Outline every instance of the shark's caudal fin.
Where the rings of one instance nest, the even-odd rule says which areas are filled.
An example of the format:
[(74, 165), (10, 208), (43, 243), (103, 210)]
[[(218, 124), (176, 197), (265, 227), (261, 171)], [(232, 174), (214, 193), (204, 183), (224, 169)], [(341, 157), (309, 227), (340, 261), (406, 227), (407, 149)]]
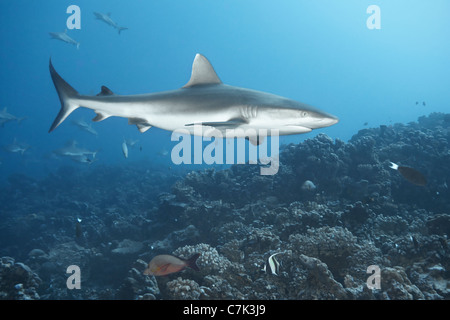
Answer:
[(73, 104), (73, 99), (79, 96), (77, 91), (73, 88), (58, 74), (54, 68), (50, 58), (49, 66), (51, 77), (61, 102), (61, 108), (57, 116), (51, 126), (49, 132), (53, 131), (60, 124), (76, 109), (80, 106), (74, 103)]

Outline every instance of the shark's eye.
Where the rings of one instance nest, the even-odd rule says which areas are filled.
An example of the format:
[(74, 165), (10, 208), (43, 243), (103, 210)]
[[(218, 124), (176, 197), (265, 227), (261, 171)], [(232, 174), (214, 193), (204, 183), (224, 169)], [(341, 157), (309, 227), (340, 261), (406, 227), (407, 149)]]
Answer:
[(301, 113), (301, 117), (307, 117), (308, 115), (309, 114), (305, 111), (304, 111), (302, 112)]

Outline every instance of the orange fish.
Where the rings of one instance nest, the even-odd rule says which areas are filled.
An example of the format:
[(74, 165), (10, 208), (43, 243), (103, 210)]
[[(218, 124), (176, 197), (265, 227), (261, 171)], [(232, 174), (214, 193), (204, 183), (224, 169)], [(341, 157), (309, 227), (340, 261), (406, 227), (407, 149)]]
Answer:
[(199, 257), (201, 253), (196, 253), (188, 259), (184, 259), (170, 255), (158, 255), (153, 258), (148, 265), (147, 269), (145, 269), (143, 273), (146, 275), (162, 276), (178, 272), (184, 270), (187, 266), (197, 271), (199, 271), (196, 261)]

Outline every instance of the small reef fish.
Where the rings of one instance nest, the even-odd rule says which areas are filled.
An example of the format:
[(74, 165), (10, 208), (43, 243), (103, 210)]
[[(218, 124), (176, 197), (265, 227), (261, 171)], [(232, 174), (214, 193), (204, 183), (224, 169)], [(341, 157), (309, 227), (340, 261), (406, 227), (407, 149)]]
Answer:
[(306, 180), (302, 185), (301, 189), (307, 191), (312, 191), (316, 189), (316, 188), (315, 184), (311, 181), (310, 180)]
[(165, 157), (170, 153), (165, 149), (163, 149), (161, 150), (157, 153), (159, 155), (157, 156)]
[(122, 146), (122, 151), (125, 158), (128, 158), (128, 149), (126, 141), (123, 141)]
[(77, 217), (76, 223), (75, 234), (77, 238), (80, 238), (82, 235), (82, 230), (81, 225), (82, 219), (78, 218)]
[(400, 166), (392, 162), (389, 163), (391, 163), (390, 168), (399, 171), (399, 172), (406, 180), (415, 185), (420, 186), (424, 186), (428, 183), (424, 175), (415, 169), (408, 167), (404, 166)]
[(50, 35), (52, 39), (56, 39), (70, 44), (75, 45), (77, 49), (79, 49), (80, 43), (76, 41), (69, 36), (67, 34), (67, 29), (63, 32), (59, 32), (55, 33), (53, 32), (49, 32)]
[(417, 250), (419, 248), (419, 244), (415, 237), (411, 235), (410, 234), (410, 239), (413, 244), (415, 249)]
[(196, 253), (188, 259), (184, 259), (171, 255), (158, 255), (153, 258), (148, 265), (148, 268), (143, 271), (144, 275), (162, 276), (182, 271), (183, 270), (188, 267), (194, 270), (199, 271), (199, 267), (197, 266), (196, 262), (200, 255), (200, 253)]
[(277, 255), (282, 253), (280, 252), (275, 254), (274, 254), (269, 257), (264, 264), (262, 271), (268, 274), (276, 275), (278, 276), (280, 265), (280, 264), (276, 258), (274, 257)]
[(25, 118), (19, 118), (7, 112), (7, 108), (6, 107), (1, 110), (0, 111), (0, 125), (3, 127), (6, 122), (12, 121), (16, 121), (20, 124)]
[(92, 124), (88, 124), (83, 120), (76, 120), (71, 122), (77, 126), (81, 129), (96, 136), (98, 135), (97, 131), (92, 128)]
[(126, 139), (125, 140), (125, 141), (128, 146), (133, 148), (139, 141), (140, 140)]
[(94, 12), (96, 19), (103, 21), (107, 24), (117, 29), (120, 36), (121, 31), (129, 29), (127, 27), (123, 27), (119, 26), (116, 22), (111, 19), (111, 13), (104, 14), (96, 12)]

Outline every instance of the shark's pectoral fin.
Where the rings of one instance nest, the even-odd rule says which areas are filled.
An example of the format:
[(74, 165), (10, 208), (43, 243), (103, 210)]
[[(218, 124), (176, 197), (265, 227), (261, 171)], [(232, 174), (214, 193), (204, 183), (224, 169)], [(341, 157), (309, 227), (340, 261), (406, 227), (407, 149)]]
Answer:
[(101, 92), (96, 95), (99, 96), (107, 96), (114, 95), (114, 94), (110, 89), (105, 86), (102, 86), (101, 88)]
[(96, 112), (96, 116), (92, 119), (92, 121), (97, 122), (102, 121), (110, 117), (112, 115), (104, 114), (106, 113)]
[(131, 125), (144, 124), (148, 124), (146, 120), (141, 118), (128, 118), (128, 124)]
[(187, 88), (199, 85), (214, 84), (220, 84), (222, 83), (215, 71), (213, 67), (207, 59), (202, 54), (196, 54), (193, 64), (192, 69), (191, 77), (189, 81), (183, 88)]
[(265, 139), (265, 137), (263, 136), (249, 136), (251, 137), (246, 137), (246, 138), (252, 145), (257, 146), (263, 143)]
[(196, 125), (207, 126), (224, 129), (234, 129), (240, 126), (241, 125), (249, 123), (245, 120), (240, 118), (234, 118), (236, 119), (231, 119), (227, 121), (219, 122), (205, 122), (197, 123), (185, 124), (185, 126), (192, 126)]

